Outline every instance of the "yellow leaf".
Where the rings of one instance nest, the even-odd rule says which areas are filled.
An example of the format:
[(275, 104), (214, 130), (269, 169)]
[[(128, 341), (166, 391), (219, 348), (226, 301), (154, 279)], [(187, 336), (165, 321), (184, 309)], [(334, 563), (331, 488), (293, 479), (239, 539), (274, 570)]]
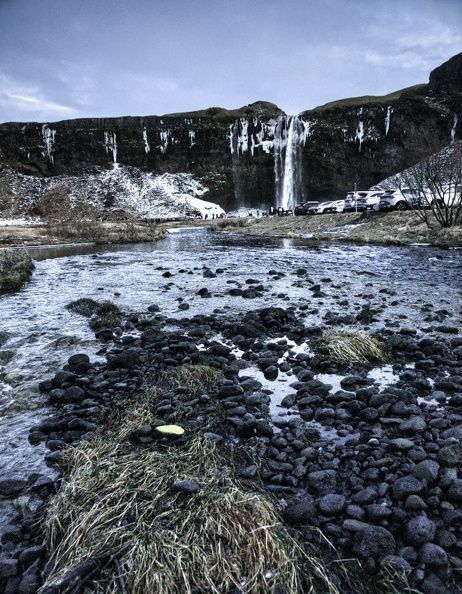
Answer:
[(155, 428), (155, 432), (159, 433), (160, 435), (165, 436), (177, 437), (183, 435), (185, 431), (184, 430), (181, 426), (177, 425), (163, 425)]

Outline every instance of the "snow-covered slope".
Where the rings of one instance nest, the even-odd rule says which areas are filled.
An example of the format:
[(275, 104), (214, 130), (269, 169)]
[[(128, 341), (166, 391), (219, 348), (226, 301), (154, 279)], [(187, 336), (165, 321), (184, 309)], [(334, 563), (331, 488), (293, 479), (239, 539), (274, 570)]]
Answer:
[(155, 175), (144, 173), (136, 168), (125, 166), (116, 166), (112, 169), (87, 172), (77, 176), (60, 176), (42, 179), (23, 175), (6, 170), (0, 173), (0, 218), (7, 218), (32, 215), (40, 203), (42, 213), (49, 206), (54, 207), (60, 198), (65, 206), (72, 209), (90, 209), (94, 216), (109, 218), (122, 213), (136, 219), (167, 219), (196, 217), (209, 218), (224, 216), (226, 212), (219, 206), (203, 199), (208, 190), (189, 173)]
[(417, 163), (413, 166), (383, 180), (378, 184), (370, 188), (370, 190), (386, 190), (404, 187), (413, 187), (417, 189), (424, 190), (432, 180), (438, 185), (442, 187), (446, 184), (461, 183), (462, 179), (462, 141), (455, 141), (450, 144), (438, 152), (428, 157), (421, 162)]
[(136, 219), (169, 219), (195, 217), (214, 218), (226, 215), (224, 210), (218, 205), (203, 199), (208, 190), (190, 174), (186, 173), (155, 175), (145, 173), (134, 167), (118, 166), (113, 169), (92, 171), (76, 176), (61, 176), (41, 179), (16, 173), (9, 170), (0, 171), (0, 219), (32, 216), (40, 203), (43, 212), (45, 200), (52, 208), (61, 199), (66, 207), (71, 209), (81, 207), (90, 208), (94, 216), (109, 218), (121, 213)]
[(91, 175), (70, 179), (72, 184), (69, 190), (69, 196), (73, 205), (77, 205), (83, 200), (97, 208), (103, 205), (107, 208), (122, 210), (136, 218), (141, 219), (188, 217), (211, 215), (219, 216), (225, 212), (218, 205), (202, 200), (208, 190), (190, 174), (185, 173), (177, 174), (165, 174), (157, 176), (142, 172), (138, 169), (125, 166), (118, 166), (111, 170), (107, 170)]

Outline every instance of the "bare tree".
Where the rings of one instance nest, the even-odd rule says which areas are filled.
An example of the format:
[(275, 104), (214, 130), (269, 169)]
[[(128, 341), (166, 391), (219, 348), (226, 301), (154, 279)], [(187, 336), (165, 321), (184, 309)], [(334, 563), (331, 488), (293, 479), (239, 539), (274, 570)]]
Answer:
[(443, 228), (451, 227), (462, 223), (462, 141), (457, 141), (421, 161), (400, 174), (400, 185), (413, 188), (417, 191), (418, 197), (411, 205), (429, 227), (434, 219)]

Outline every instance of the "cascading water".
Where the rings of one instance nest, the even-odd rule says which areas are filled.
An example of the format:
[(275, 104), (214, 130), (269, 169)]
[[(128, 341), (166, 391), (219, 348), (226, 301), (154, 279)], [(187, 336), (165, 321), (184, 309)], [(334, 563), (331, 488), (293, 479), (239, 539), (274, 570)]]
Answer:
[[(249, 209), (256, 204), (255, 188), (258, 183), (254, 158), (265, 159), (264, 154), (274, 153), (274, 169), (275, 191), (274, 198), (271, 197), (272, 189), (269, 184), (264, 197), (260, 196), (260, 208), (267, 208), (272, 204), (287, 210), (293, 210), (296, 203), (306, 200), (304, 182), (302, 158), (302, 150), (314, 122), (306, 121), (297, 116), (280, 115), (277, 119), (271, 119), (265, 122), (261, 121), (258, 117), (237, 119), (230, 125), (228, 137), (230, 150), (232, 156), (235, 209)], [(264, 168), (268, 161), (264, 160)]]
[(303, 178), (302, 161), (302, 149), (309, 134), (310, 123), (303, 120), (296, 116), (280, 116), (275, 129), (274, 142), (274, 160), (275, 182), (276, 206), (281, 207), (285, 210), (294, 210), (296, 203), (304, 201), (306, 197)]

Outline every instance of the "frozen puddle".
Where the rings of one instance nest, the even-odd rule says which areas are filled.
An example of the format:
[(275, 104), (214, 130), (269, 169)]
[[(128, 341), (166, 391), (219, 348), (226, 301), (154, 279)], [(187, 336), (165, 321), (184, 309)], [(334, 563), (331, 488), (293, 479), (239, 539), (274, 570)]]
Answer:
[[(368, 372), (367, 377), (374, 381), (374, 385), (380, 388), (390, 385), (392, 385), (397, 382), (399, 378), (394, 371), (392, 365), (388, 364), (381, 367), (374, 368)], [(345, 376), (344, 375), (330, 374), (319, 374), (314, 377), (324, 383), (332, 385), (332, 392), (334, 393), (339, 390), (342, 390), (340, 383)]]
[[(262, 384), (262, 389), (271, 392), (271, 398), (270, 411), (273, 416), (283, 416), (295, 413), (280, 405), (286, 396), (295, 394), (296, 390), (291, 386), (297, 381), (295, 376), (280, 372), (276, 380), (269, 380), (265, 377), (263, 372), (253, 365), (242, 370), (239, 374), (251, 377), (258, 381)], [(374, 379), (374, 384), (380, 388), (396, 383), (398, 376), (395, 374), (391, 365), (385, 365), (385, 366), (371, 370), (367, 377)], [(333, 393), (342, 389), (340, 382), (346, 376), (334, 374), (317, 374), (313, 378), (332, 386), (330, 392)]]

